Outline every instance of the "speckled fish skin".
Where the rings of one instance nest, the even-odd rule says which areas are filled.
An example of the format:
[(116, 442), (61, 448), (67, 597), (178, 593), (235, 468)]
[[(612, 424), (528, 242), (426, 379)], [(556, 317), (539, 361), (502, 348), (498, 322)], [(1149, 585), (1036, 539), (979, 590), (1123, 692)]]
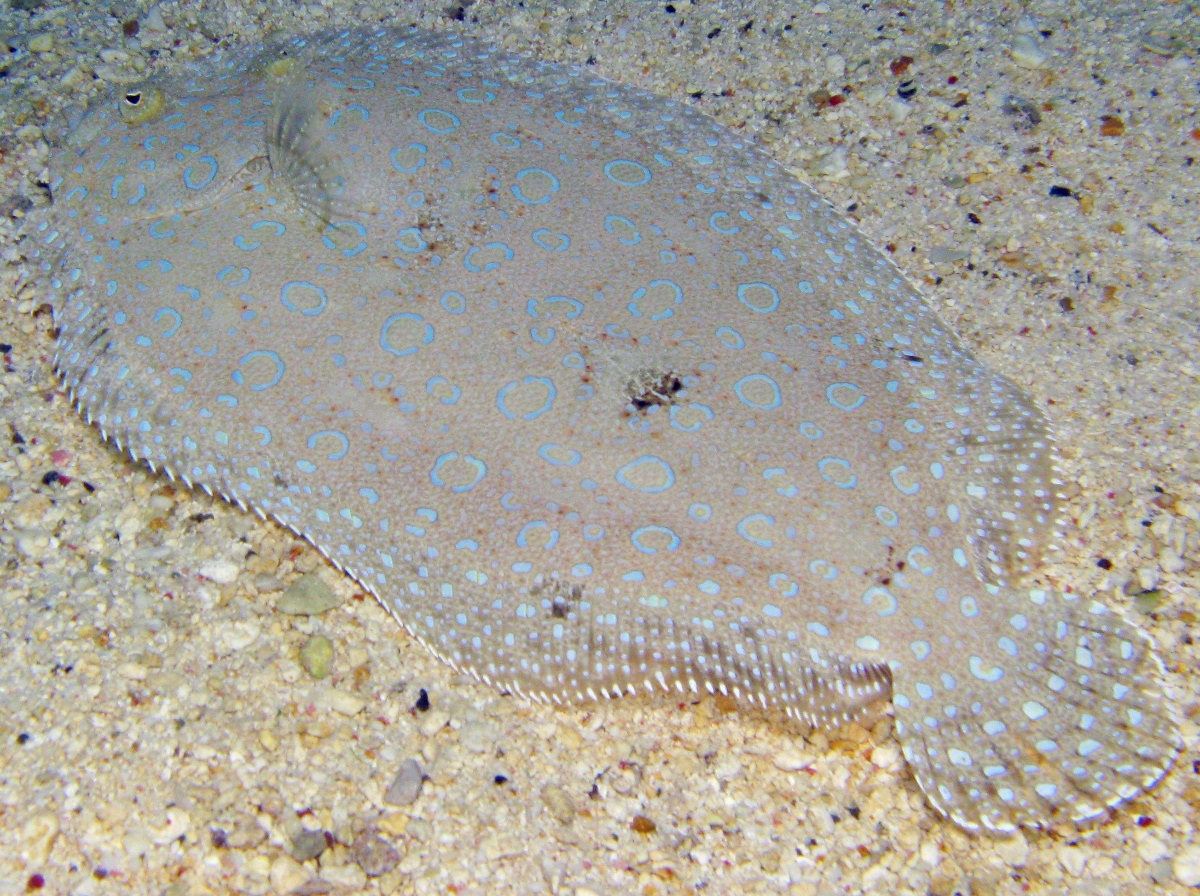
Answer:
[(1019, 389), (974, 361), (892, 264), (827, 204), (747, 141), (678, 104), (602, 80), (587, 71), (514, 58), (450, 35), (367, 30), (314, 36), (229, 58), (93, 108), (52, 162), (53, 219), (37, 232), (61, 327), (55, 363), (82, 415), (138, 460), (294, 529), (377, 596), (403, 625), (441, 658), (491, 684), (557, 703), (643, 693), (722, 693), (826, 727), (858, 717), (873, 701), (892, 696), (902, 750), (932, 805), (968, 829), (996, 831), (1097, 816), (1159, 782), (1180, 746), (1147, 638), (1101, 605), (1033, 588), (1028, 581), (1058, 533), (1053, 446), (1046, 421)]

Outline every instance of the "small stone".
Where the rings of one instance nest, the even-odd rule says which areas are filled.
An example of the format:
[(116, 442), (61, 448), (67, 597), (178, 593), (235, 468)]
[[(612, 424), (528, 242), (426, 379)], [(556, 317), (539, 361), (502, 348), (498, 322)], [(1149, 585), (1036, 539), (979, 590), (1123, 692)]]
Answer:
[(301, 647), (299, 654), (299, 660), (302, 666), (311, 677), (319, 680), (324, 678), (330, 673), (333, 656), (333, 648), (329, 639), (321, 635), (316, 635), (309, 638), (307, 642)]
[(844, 76), (846, 68), (846, 61), (843, 56), (837, 54), (826, 57), (825, 64), (826, 70), (831, 79), (835, 80), (840, 79)]
[(269, 880), (275, 892), (281, 896), (290, 893), (307, 882), (311, 876), (309, 871), (289, 856), (284, 855), (279, 857), (272, 862), (269, 869)]
[(321, 880), (341, 889), (346, 892), (360, 892), (366, 887), (367, 877), (362, 868), (351, 861), (341, 865), (334, 865), (321, 869)]
[(995, 841), (995, 848), (998, 855), (1009, 867), (1018, 868), (1024, 867), (1028, 860), (1030, 851), (1028, 842), (1022, 832), (1019, 831), (1012, 836)]
[(413, 804), (418, 798), (424, 782), (424, 774), (420, 764), (414, 759), (409, 758), (403, 762), (396, 776), (383, 797), (384, 803), (395, 806), (407, 806)]
[(1158, 838), (1151, 836), (1146, 838), (1137, 844), (1136, 850), (1140, 858), (1148, 864), (1153, 864), (1162, 860), (1168, 857), (1170, 853), (1166, 845)]
[(1183, 848), (1177, 853), (1172, 862), (1172, 873), (1177, 883), (1187, 887), (1193, 887), (1200, 886), (1200, 844), (1191, 844)]
[(552, 816), (562, 824), (566, 825), (572, 822), (576, 814), (576, 808), (574, 802), (562, 787), (554, 784), (548, 784), (542, 791), (541, 795), (543, 802)]
[(52, 33), (44, 32), (32, 36), (28, 39), (27, 46), (28, 50), (32, 53), (39, 54), (50, 52), (54, 46), (54, 37)]
[(1100, 134), (1103, 136), (1112, 137), (1124, 136), (1125, 131), (1125, 123), (1119, 116), (1106, 115), (1101, 118)]
[(166, 822), (162, 827), (151, 831), (152, 840), (156, 845), (164, 846), (187, 835), (191, 828), (191, 819), (189, 814), (183, 809), (177, 806), (172, 806), (165, 810)]
[(139, 21), (140, 27), (152, 32), (164, 33), (168, 30), (160, 8), (157, 4), (149, 8)]
[(790, 772), (795, 772), (806, 768), (812, 764), (814, 757), (790, 745), (775, 755), (773, 759), (774, 766), (781, 771)]
[(317, 858), (324, 852), (328, 845), (326, 837), (323, 831), (302, 830), (300, 834), (293, 838), (290, 854), (295, 861), (301, 863)]
[(272, 752), (278, 748), (280, 743), (277, 735), (273, 732), (267, 729), (263, 729), (259, 731), (259, 739), (260, 743), (268, 752)]
[(285, 590), (276, 605), (278, 611), (292, 615), (318, 615), (340, 605), (342, 601), (317, 573), (310, 573), (290, 584)]
[(498, 736), (498, 732), (494, 723), (485, 719), (466, 722), (459, 731), (458, 737), (459, 743), (472, 752), (480, 754), (489, 752)]
[(653, 833), (657, 831), (657, 826), (655, 822), (647, 817), (642, 815), (636, 815), (633, 819), (630, 825), (631, 829), (636, 832), (645, 835)]
[(828, 178), (834, 178), (843, 173), (847, 167), (847, 150), (843, 147), (837, 147), (819, 156), (813, 166), (813, 173)]
[(60, 833), (60, 826), (57, 818), (53, 813), (45, 812), (33, 816), (26, 821), (22, 829), (23, 854), (30, 865), (39, 866), (46, 864), (55, 841)]
[(448, 713), (442, 710), (431, 710), (425, 716), (419, 728), (420, 733), (427, 738), (433, 737), (450, 722), (450, 717)]
[(928, 257), (931, 262), (936, 264), (953, 263), (968, 258), (970, 254), (968, 250), (952, 247), (934, 247), (928, 252)]
[(40, 126), (33, 124), (27, 124), (17, 129), (15, 135), (18, 141), (25, 143), (31, 143), (35, 142), (43, 136), (43, 131)]
[(1044, 66), (1048, 58), (1048, 54), (1040, 47), (1035, 39), (1029, 34), (1018, 34), (1013, 39), (1010, 46), (1010, 56), (1017, 65), (1029, 69), (1039, 69)]
[(356, 715), (366, 706), (366, 700), (348, 691), (337, 689), (330, 689), (326, 696), (330, 708), (342, 715), (349, 717)]
[(900, 764), (901, 756), (899, 746), (892, 741), (875, 746), (871, 751), (870, 760), (873, 765), (882, 769), (894, 769)]
[(1162, 549), (1159, 554), (1159, 564), (1163, 571), (1169, 574), (1175, 574), (1183, 571), (1185, 564), (1179, 553), (1172, 548), (1167, 547)]
[(197, 571), (201, 577), (222, 585), (229, 584), (236, 580), (240, 572), (240, 567), (231, 561), (224, 559), (205, 561)]
[(361, 834), (356, 838), (350, 852), (354, 860), (368, 878), (380, 877), (393, 869), (399, 863), (400, 857), (394, 846), (375, 832)]

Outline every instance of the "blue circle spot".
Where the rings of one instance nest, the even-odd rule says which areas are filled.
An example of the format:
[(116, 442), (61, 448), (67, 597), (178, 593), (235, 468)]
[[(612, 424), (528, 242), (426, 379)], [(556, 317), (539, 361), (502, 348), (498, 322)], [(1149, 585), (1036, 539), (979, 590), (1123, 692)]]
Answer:
[(844, 489), (850, 489), (857, 486), (857, 478), (851, 471), (851, 464), (842, 458), (826, 457), (818, 461), (818, 470), (821, 476), (828, 482)]
[(649, 169), (637, 162), (625, 159), (619, 159), (608, 162), (604, 167), (604, 173), (610, 181), (622, 186), (635, 187), (644, 185), (650, 181), (652, 176)]
[(469, 483), (450, 486), (442, 477), (442, 473), (446, 465), (458, 460), (461, 456), (456, 452), (450, 452), (440, 456), (436, 461), (430, 473), (431, 482), (435, 485), (441, 487), (448, 487), (454, 492), (459, 493), (468, 491), (480, 482), (486, 474), (486, 465), (478, 459), (465, 454), (461, 459), (474, 468), (474, 479)]
[(496, 400), (497, 408), (509, 419), (518, 419), (517, 412), (508, 408), (507, 402), (510, 395), (513, 391), (521, 387), (537, 384), (545, 388), (545, 396), (542, 404), (538, 407), (532, 408), (523, 412), (520, 418), (526, 421), (533, 421), (551, 409), (556, 396), (556, 389), (552, 380), (545, 377), (539, 377), (530, 375), (519, 381), (512, 381), (499, 390)]
[(327, 455), (329, 460), (340, 460), (349, 452), (350, 440), (343, 432), (335, 430), (324, 430), (313, 434), (308, 438), (306, 445), (309, 450), (315, 450), (318, 442), (323, 439), (332, 438), (337, 442), (338, 447)]
[(564, 233), (555, 233), (545, 228), (541, 228), (533, 233), (531, 238), (538, 246), (549, 251), (564, 251), (570, 246), (570, 239), (568, 235)]
[(716, 330), (716, 335), (721, 344), (727, 348), (736, 349), (741, 349), (745, 346), (745, 342), (741, 334), (737, 331), (729, 327), (722, 327)]
[(650, 281), (648, 286), (637, 289), (632, 296), (633, 301), (627, 306), (630, 313), (639, 318), (644, 316), (639, 306), (639, 301), (645, 297), (650, 289), (657, 289), (661, 287), (667, 287), (673, 294), (670, 304), (665, 308), (650, 316), (650, 320), (662, 320), (675, 314), (673, 306), (681, 303), (683, 298), (683, 289), (673, 281), (664, 279)]
[(443, 134), (452, 132), (460, 126), (460, 119), (452, 113), (437, 108), (428, 108), (420, 112), (417, 117), (420, 123), (433, 133)]
[(768, 410), (779, 407), (781, 403), (781, 393), (778, 384), (770, 377), (764, 374), (753, 374), (742, 378), (734, 386), (735, 393), (742, 402), (749, 406), (757, 409)]
[(875, 515), (883, 525), (890, 527), (896, 527), (899, 523), (899, 517), (893, 510), (883, 505), (879, 505), (874, 508)]
[(504, 132), (496, 132), (490, 135), (491, 141), (496, 145), (504, 149), (515, 149), (521, 147), (521, 141)]
[[(281, 291), (281, 303), (291, 311), (298, 311), (307, 316), (315, 316), (321, 314), (327, 306), (328, 301), (324, 289), (306, 281), (292, 281), (285, 284)], [(297, 300), (306, 301), (301, 297), (292, 295), (305, 291), (313, 293), (307, 298), (308, 303), (306, 307), (301, 307)]]
[(724, 235), (730, 235), (738, 233), (740, 229), (736, 224), (729, 223), (731, 219), (727, 212), (719, 211), (712, 214), (709, 219), (709, 224), (712, 229)]
[(761, 513), (747, 516), (738, 523), (736, 528), (739, 535), (748, 541), (761, 547), (768, 548), (773, 547), (773, 540), (756, 537), (750, 533), (750, 527), (756, 523), (763, 523), (767, 525), (774, 525), (775, 518)]
[(541, 446), (538, 450), (538, 454), (542, 459), (555, 466), (574, 466), (580, 463), (582, 456), (578, 451), (556, 444), (548, 443)]
[[(399, 171), (403, 173), (414, 173), (424, 166), (426, 161), (424, 157), (428, 150), (424, 144), (414, 142), (405, 147), (393, 148), (388, 155), (392, 165)], [(415, 151), (418, 155), (414, 163), (410, 165), (402, 164), (401, 155), (411, 150)], [(408, 158), (402, 161), (409, 161)]]
[(823, 437), (824, 433), (813, 421), (805, 421), (800, 424), (798, 428), (801, 434), (807, 438), (814, 441)]
[(745, 306), (758, 313), (770, 313), (778, 308), (780, 299), (778, 291), (774, 286), (760, 282), (739, 284), (737, 290), (738, 298)]
[(206, 172), (198, 176), (194, 174), (196, 169), (190, 166), (184, 170), (183, 177), (186, 185), (189, 189), (198, 190), (207, 186), (214, 180), (219, 167), (215, 158), (210, 155), (204, 155), (198, 160), (207, 167)]
[[(262, 391), (278, 384), (284, 373), (285, 365), (277, 353), (264, 350), (256, 350), (245, 355), (238, 361), (239, 367), (259, 358), (265, 358), (275, 363), (276, 367), (275, 374), (263, 383), (250, 386), (252, 391)], [(241, 370), (234, 370), (231, 376), (233, 380), (240, 385), (246, 384)]]
[(656, 494), (666, 491), (675, 484), (675, 475), (673, 469), (666, 461), (648, 454), (631, 462), (617, 470), (615, 477), (620, 484), (632, 490), (647, 494)]
[[(419, 315), (413, 313), (405, 312), (390, 316), (384, 323), (381, 329), (380, 340), (381, 347), (390, 353), (400, 357), (414, 354), (423, 345), (431, 343), (434, 338), (434, 328)], [(392, 345), (390, 329), (398, 323), (408, 334), (408, 344)]]
[[(631, 536), (631, 542), (641, 552), (652, 555), (660, 552), (660, 550), (671, 551), (675, 550), (680, 544), (680, 539), (673, 531), (665, 527), (656, 525), (652, 525), (638, 528)], [(655, 547), (652, 542), (659, 540), (651, 536), (667, 536), (668, 544), (662, 548)]]
[[(217, 277), (218, 281), (229, 286), (234, 286), (243, 284), (250, 278), (251, 274), (250, 269), (243, 267), (239, 267), (230, 265), (218, 272)], [(230, 279), (235, 274), (237, 275), (237, 279)]]
[(842, 410), (849, 411), (859, 408), (866, 400), (866, 396), (857, 384), (849, 383), (835, 383), (827, 387), (826, 394), (827, 398), (832, 405)]
[(440, 302), (441, 306), (447, 313), (454, 314), (461, 314), (465, 312), (466, 308), (466, 299), (461, 293), (454, 291), (447, 291), (442, 296)]
[[(635, 245), (641, 242), (641, 235), (632, 221), (624, 216), (616, 215), (608, 215), (605, 219), (605, 228), (608, 233), (617, 235), (618, 241), (626, 245)], [(621, 233), (617, 234), (619, 228)]]
[(493, 92), (483, 90), (476, 88), (469, 87), (458, 90), (456, 96), (461, 102), (477, 104), (494, 102), (496, 96)]
[[(549, 202), (552, 197), (560, 188), (560, 182), (554, 174), (542, 168), (532, 167), (518, 172), (516, 176), (516, 183), (511, 189), (512, 193), (521, 201), (528, 204), (537, 205)], [(528, 188), (528, 196), (523, 187), (522, 181), (528, 178), (535, 178), (524, 186)]]

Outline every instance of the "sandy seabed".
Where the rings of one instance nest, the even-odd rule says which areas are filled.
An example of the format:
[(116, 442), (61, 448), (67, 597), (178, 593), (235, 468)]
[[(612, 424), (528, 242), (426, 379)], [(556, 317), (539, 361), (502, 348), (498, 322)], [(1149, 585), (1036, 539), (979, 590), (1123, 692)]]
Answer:
[[(0, 894), (15, 893), (485, 893), (1096, 894), (1181, 893), (1200, 880), (1200, 756), (1197, 752), (1197, 570), (1200, 559), (1200, 224), (1199, 16), (1190, 2), (860, 3), (415, 2), (406, 4), (205, 2), (52, 4), (12, 0), (0, 19), (9, 52), (0, 63), (0, 233), (5, 263), (0, 274), (0, 442)], [(712, 701), (652, 706), (631, 702), (560, 711), (494, 693), (437, 663), (310, 548), (275, 526), (169, 484), (107, 449), (71, 409), (50, 371), (52, 321), (32, 283), (18, 235), (62, 108), (119, 81), (209, 53), (218, 41), (376, 22), (458, 30), (520, 52), (571, 63), (688, 103), (765, 145), (888, 250), (980, 359), (1029, 390), (1058, 431), (1073, 526), (1045, 580), (1121, 607), (1158, 640), (1188, 746), (1167, 782), (1095, 827), (1028, 831), (1007, 840), (970, 837), (928, 809), (889, 735), (889, 723), (803, 738)], [(275, 612), (281, 588), (313, 572), (329, 583), (341, 606), (314, 618)], [(427, 778), (415, 802), (395, 807), (383, 798), (407, 759), (417, 760)], [(317, 633), (333, 644), (332, 675), (315, 681), (298, 655)]]

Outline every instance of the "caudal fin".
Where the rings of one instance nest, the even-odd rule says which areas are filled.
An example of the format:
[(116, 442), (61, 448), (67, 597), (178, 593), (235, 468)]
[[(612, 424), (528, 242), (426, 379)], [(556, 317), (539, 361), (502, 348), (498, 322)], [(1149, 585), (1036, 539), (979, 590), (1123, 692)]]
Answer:
[(937, 809), (968, 829), (1001, 833), (1063, 821), (1085, 822), (1155, 786), (1167, 774), (1182, 744), (1166, 698), (1155, 676), (1161, 669), (1148, 636), (1101, 605), (1033, 591), (1027, 601), (1002, 592), (996, 598), (1014, 601), (1007, 631), (1000, 633), (994, 649), (948, 654), (931, 667), (927, 662), (893, 668), (896, 727), (905, 755), (928, 799)]

